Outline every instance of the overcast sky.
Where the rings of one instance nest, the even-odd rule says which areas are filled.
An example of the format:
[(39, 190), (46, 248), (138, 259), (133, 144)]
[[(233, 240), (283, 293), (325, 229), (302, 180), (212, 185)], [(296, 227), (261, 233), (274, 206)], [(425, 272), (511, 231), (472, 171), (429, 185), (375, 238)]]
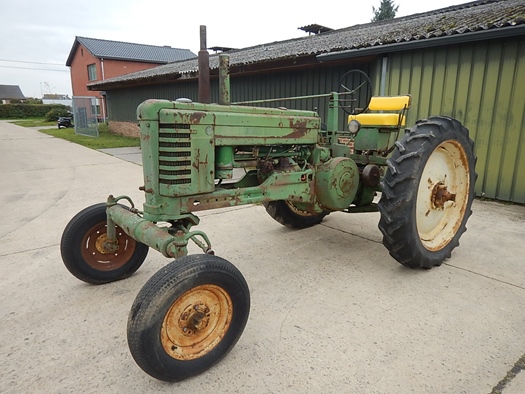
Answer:
[[(347, 0), (294, 2), (281, 0), (245, 1), (232, 0), (228, 1), (210, 0), (187, 1), (175, 0), (96, 0), (84, 1), (58, 0), (0, 0), (0, 24), (2, 31), (0, 42), (0, 84), (19, 85), (25, 97), (41, 97), (44, 93), (72, 94), (69, 69), (65, 64), (76, 35), (86, 37), (190, 49), (197, 54), (199, 47), (199, 25), (207, 25), (207, 47), (220, 46), (239, 48), (307, 36), (297, 28), (311, 24), (317, 24), (337, 29), (370, 22), (373, 15), (372, 6), (378, 7), (381, 0)], [(394, 0), (399, 6), (397, 17), (433, 10), (467, 2), (463, 0)]]

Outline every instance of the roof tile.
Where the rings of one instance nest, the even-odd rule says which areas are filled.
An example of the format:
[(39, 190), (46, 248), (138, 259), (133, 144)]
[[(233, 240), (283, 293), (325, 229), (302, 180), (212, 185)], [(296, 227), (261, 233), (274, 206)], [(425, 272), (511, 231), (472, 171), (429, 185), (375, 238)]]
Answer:
[[(432, 11), (389, 20), (359, 25), (301, 38), (269, 43), (241, 49), (229, 51), (230, 66), (240, 66), (249, 64), (336, 52), (374, 47), (417, 40), (431, 40), (439, 37), (466, 34), (492, 29), (502, 29), (510, 26), (525, 25), (525, 0), (480, 0)], [(192, 73), (196, 72), (198, 68), (197, 58), (168, 64), (110, 79), (100, 83), (95, 83), (90, 86), (98, 87), (102, 85), (127, 81), (139, 81), (154, 77)], [(210, 55), (210, 68), (218, 68), (218, 55)]]
[(107, 59), (126, 60), (138, 61), (163, 64), (178, 61), (184, 60), (197, 57), (196, 55), (188, 49), (172, 48), (168, 46), (158, 46), (132, 43), (116, 41), (97, 39), (77, 36), (69, 56), (65, 65), (70, 66), (77, 46), (81, 44), (87, 48), (95, 57)]
[(16, 99), (25, 99), (25, 97), (22, 92), (19, 86), (20, 85), (0, 85), (0, 100), (3, 99), (9, 100)]

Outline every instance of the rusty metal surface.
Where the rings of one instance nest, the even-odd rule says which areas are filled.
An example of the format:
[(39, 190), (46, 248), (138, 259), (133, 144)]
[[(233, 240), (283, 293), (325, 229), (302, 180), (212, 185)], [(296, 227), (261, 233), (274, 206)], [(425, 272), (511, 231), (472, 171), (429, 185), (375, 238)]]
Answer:
[(117, 269), (127, 263), (135, 251), (136, 241), (122, 230), (120, 227), (116, 227), (116, 247), (110, 249), (105, 247), (107, 243), (106, 225), (106, 221), (102, 221), (94, 226), (87, 232), (83, 239), (81, 253), (86, 262), (93, 268), (102, 271), (109, 271)]
[(229, 64), (229, 56), (225, 54), (221, 54), (219, 57), (219, 104), (224, 105), (230, 105), (230, 87)]
[(198, 70), (199, 68), (198, 77), (199, 86), (198, 89), (198, 98), (199, 102), (204, 103), (211, 103), (210, 75), (209, 54), (206, 48), (206, 26), (200, 26), (200, 49), (198, 53)]
[(456, 194), (450, 193), (448, 190), (447, 186), (440, 182), (438, 182), (434, 187), (432, 191), (431, 197), (432, 203), (435, 208), (443, 208), (446, 202), (450, 201), (455, 202)]
[(122, 228), (125, 233), (134, 238), (158, 251), (167, 257), (177, 257), (169, 255), (168, 250), (169, 244), (177, 240), (169, 234), (166, 228), (162, 228), (155, 225), (154, 223), (142, 218), (136, 214), (120, 206), (116, 205), (108, 209), (108, 214), (117, 225)]
[(316, 198), (325, 209), (332, 210), (341, 210), (349, 207), (354, 199), (358, 189), (359, 183), (359, 172), (357, 166), (352, 159), (338, 157), (320, 165), (316, 168), (315, 185), (315, 190)]
[(468, 201), (470, 197), (469, 192), (471, 188), (471, 176), (467, 153), (461, 143), (453, 138), (444, 141), (435, 148), (429, 156), (421, 173), (421, 181), (418, 191), (418, 199), (416, 205), (416, 220), (419, 237), (425, 248), (430, 251), (440, 250), (454, 239), (469, 208)]
[(193, 288), (177, 298), (165, 315), (161, 329), (160, 336), (162, 345), (167, 354), (178, 360), (192, 360), (204, 356), (215, 348), (226, 334), (230, 326), (233, 313), (233, 306), (232, 301), (227, 291), (216, 285), (202, 285)]

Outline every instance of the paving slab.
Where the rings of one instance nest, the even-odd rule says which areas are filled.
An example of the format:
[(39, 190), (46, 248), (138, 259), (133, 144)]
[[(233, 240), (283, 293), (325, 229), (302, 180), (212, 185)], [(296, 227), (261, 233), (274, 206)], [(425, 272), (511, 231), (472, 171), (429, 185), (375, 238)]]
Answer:
[(517, 376), (511, 381), (508, 384), (505, 388), (504, 394), (523, 394), (525, 385), (525, 374), (522, 370), (521, 372), (518, 372)]
[(137, 164), (142, 164), (142, 153), (140, 147), (125, 147), (123, 148), (117, 148), (99, 149), (99, 151), (118, 158)]
[(135, 296), (147, 280), (169, 260), (152, 249), (140, 270), (127, 280), (95, 287), (76, 280), (62, 265), (59, 248), (61, 233), (71, 217), (86, 206), (105, 201), (108, 194), (128, 194), (141, 206), (142, 168), (132, 162), (0, 121), (0, 202), (4, 208), (0, 234), (0, 393), (146, 393), (150, 392), (241, 393), (525, 393), (523, 371), (505, 379), (525, 353), (525, 278), (523, 248), (525, 207), (475, 200), (474, 213), (459, 247), (441, 267), (425, 271), (407, 269), (395, 262), (381, 244), (377, 213), (354, 214), (332, 213), (318, 226), (296, 232), (282, 226), (269, 217), (260, 204), (201, 212), (199, 228), (209, 235), (216, 253), (235, 264), (245, 276), (251, 290), (252, 306), (245, 332), (232, 352), (211, 370), (180, 383), (163, 383), (148, 376), (134, 362), (127, 347), (126, 332), (127, 317)]

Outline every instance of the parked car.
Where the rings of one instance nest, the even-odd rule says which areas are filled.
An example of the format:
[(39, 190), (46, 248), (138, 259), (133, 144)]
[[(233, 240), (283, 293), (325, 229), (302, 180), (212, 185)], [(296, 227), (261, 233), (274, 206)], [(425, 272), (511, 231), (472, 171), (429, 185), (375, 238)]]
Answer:
[(66, 127), (64, 128), (74, 127), (73, 123), (72, 122), (72, 117), (59, 117), (57, 121), (58, 130), (59, 128)]

